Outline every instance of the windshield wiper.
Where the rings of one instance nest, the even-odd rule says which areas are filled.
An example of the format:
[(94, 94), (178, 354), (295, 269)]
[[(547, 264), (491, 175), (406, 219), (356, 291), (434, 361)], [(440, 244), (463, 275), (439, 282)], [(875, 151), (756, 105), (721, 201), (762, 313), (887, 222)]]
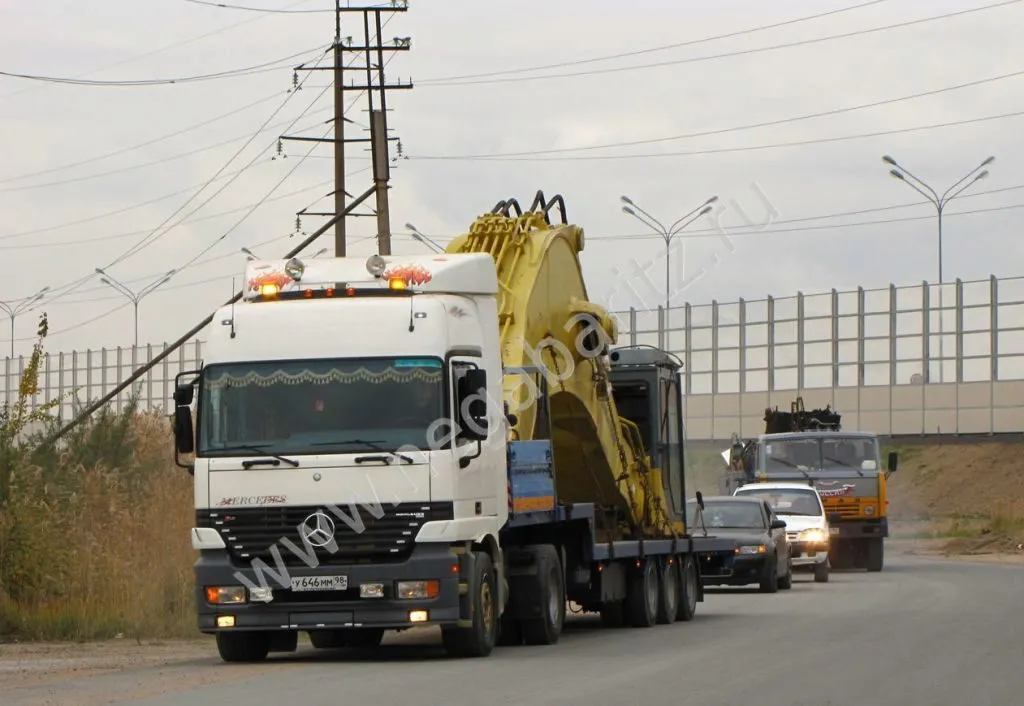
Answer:
[(799, 465), (792, 462), (786, 459), (776, 458), (770, 459), (774, 462), (780, 463), (790, 467), (796, 469), (802, 473), (809, 481), (811, 478), (807, 471), (799, 467)]
[[(323, 446), (346, 445), (357, 444), (364, 445), (377, 451), (397, 457), (408, 464), (414, 463), (414, 459), (404, 454), (391, 451), (379, 445), (383, 441), (381, 440), (348, 439), (348, 440), (317, 442), (312, 446)], [(383, 460), (388, 461), (391, 456), (372, 456), (368, 457), (360, 457), (356, 459), (357, 463), (373, 460)]]
[[(263, 445), (238, 445), (223, 447), (219, 447), (213, 450), (225, 452), (238, 451), (250, 451), (259, 454), (264, 454), (271, 457), (277, 461), (270, 465), (279, 465), (279, 462), (283, 462), (297, 468), (300, 464), (299, 461), (266, 451)], [(262, 463), (269, 463), (269, 461), (251, 460), (243, 461), (243, 467), (247, 469), (255, 465)]]
[(843, 467), (852, 468), (857, 471), (857, 472), (860, 477), (864, 477), (863, 471), (858, 467), (854, 465), (850, 464), (838, 459), (827, 457), (823, 457), (823, 460), (831, 462), (838, 464)]

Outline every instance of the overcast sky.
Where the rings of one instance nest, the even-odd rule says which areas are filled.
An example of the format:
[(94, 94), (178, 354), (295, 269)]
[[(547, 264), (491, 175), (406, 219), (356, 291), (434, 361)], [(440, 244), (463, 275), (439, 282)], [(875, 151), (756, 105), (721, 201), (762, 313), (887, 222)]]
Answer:
[[(414, 90), (389, 94), (389, 121), (404, 154), (392, 174), (391, 206), (395, 253), (428, 252), (404, 233), (407, 221), (437, 241), (447, 241), (502, 198), (515, 197), (528, 204), (537, 190), (565, 195), (570, 220), (586, 228), (585, 272), (592, 297), (619, 310), (664, 300), (663, 242), (620, 208), (623, 193), (667, 225), (717, 194), (716, 217), (728, 240), (715, 234), (708, 218), (689, 226), (685, 257), (673, 260), (673, 304), (708, 302), (937, 279), (935, 211), (907, 186), (890, 177), (880, 157), (887, 152), (941, 193), (991, 154), (990, 175), (949, 206), (944, 253), (946, 279), (1018, 276), (1024, 259), (1019, 230), (1024, 204), (1021, 123), (1020, 97), (1024, 73), (1024, 5), (1019, 3), (898, 27), (894, 25), (995, 4), (995, 0), (782, 1), (540, 0), (494, 3), (477, 0), (411, 0), (409, 11), (391, 16), (384, 37), (412, 37), (412, 52), (393, 54), (387, 76), (416, 82)], [(232, 72), (220, 79), (149, 85), (83, 85), (0, 76), (3, 163), (0, 167), (0, 301), (14, 302), (48, 286), (56, 295), (41, 306), (50, 314), (50, 351), (130, 345), (133, 337), (131, 304), (93, 273), (98, 266), (137, 289), (174, 267), (181, 270), (140, 306), (140, 343), (173, 340), (228, 297), (245, 266), (244, 246), (266, 257), (283, 255), (295, 242), (295, 211), (331, 209), (331, 147), (285, 141), (283, 158), (273, 159), (280, 133), (324, 136), (332, 107), (326, 72), (298, 72), (304, 88), (290, 96), (294, 64), (316, 61), (334, 37), (331, 12), (269, 13), (211, 6), (190, 0), (33, 0), (0, 7), (0, 71), (96, 82), (134, 82)], [(375, 251), (373, 220), (361, 217), (350, 224), (350, 253), (365, 257)], [(237, 0), (244, 7), (328, 11), (332, 0)], [(349, 190), (357, 194), (370, 186), (369, 162), (359, 148), (351, 148)], [(35, 312), (18, 317), (18, 352), (29, 349)], [(793, 20), (859, 5), (864, 7), (806, 21)], [(366, 126), (363, 100), (348, 116)], [(310, 217), (300, 223), (308, 234), (324, 221)], [(3, 354), (9, 350), (8, 329), (0, 327)], [(307, 252), (333, 246), (327, 235)], [(361, 27), (348, 27), (342, 34), (361, 37)]]

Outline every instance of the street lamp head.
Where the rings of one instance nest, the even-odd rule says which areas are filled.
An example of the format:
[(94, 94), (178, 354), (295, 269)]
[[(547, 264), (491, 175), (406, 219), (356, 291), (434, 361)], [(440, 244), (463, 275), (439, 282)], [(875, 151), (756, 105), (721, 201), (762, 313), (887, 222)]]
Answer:
[(635, 216), (637, 215), (633, 209), (628, 206), (623, 206), (622, 209), (623, 212), (629, 215)]
[(892, 157), (888, 155), (884, 155), (882, 158), (883, 162), (892, 166), (897, 166), (896, 162)]
[(902, 181), (905, 181), (905, 176), (899, 171), (895, 169), (891, 169), (889, 173), (893, 177)]
[(95, 272), (99, 274), (104, 275), (106, 274), (104, 270), (102, 268), (96, 267), (95, 270)]
[(713, 204), (713, 203), (717, 202), (719, 197), (715, 195), (711, 197), (705, 202), (705, 205)]
[(407, 222), (405, 225), (405, 228), (410, 231), (414, 233), (418, 233), (418, 229), (412, 224)]
[(973, 181), (977, 181), (986, 178), (989, 174), (988, 170), (983, 170), (983, 171), (976, 175)]
[(625, 204), (632, 206), (636, 204), (627, 196), (624, 195), (620, 197), (620, 201)]
[(107, 278), (103, 277), (100, 281), (105, 284), (113, 286), (112, 284)]
[(994, 156), (990, 156), (984, 160), (981, 164), (980, 166), (984, 167), (994, 162), (995, 158)]
[(705, 215), (709, 213), (714, 209), (711, 205), (707, 205), (699, 212), (698, 217), (701, 216)]

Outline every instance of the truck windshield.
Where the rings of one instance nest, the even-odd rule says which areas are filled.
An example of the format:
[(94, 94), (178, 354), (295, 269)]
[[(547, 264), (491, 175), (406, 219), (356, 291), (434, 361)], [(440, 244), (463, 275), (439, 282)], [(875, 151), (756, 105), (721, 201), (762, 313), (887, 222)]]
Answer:
[(773, 510), (779, 515), (821, 516), (823, 512), (816, 493), (811, 489), (758, 488), (756, 483), (744, 487), (738, 491), (736, 495), (758, 497), (768, 501)]
[(878, 439), (857, 437), (830, 437), (821, 438), (791, 439), (767, 439), (762, 445), (763, 451), (761, 461), (762, 468), (769, 473), (775, 472), (792, 473), (796, 468), (811, 471), (847, 471), (851, 469), (874, 471), (878, 470)]
[(244, 455), (252, 455), (254, 448), (269, 453), (292, 455), (392, 451), (410, 445), (420, 449), (438, 448), (438, 439), (427, 439), (428, 433), (439, 426), (443, 435), (447, 425), (433, 424), (444, 416), (442, 361), (437, 358), (303, 360), (221, 364), (211, 364), (205, 369), (200, 388), (198, 423), (198, 454), (204, 456), (237, 456), (241, 447), (248, 447)]

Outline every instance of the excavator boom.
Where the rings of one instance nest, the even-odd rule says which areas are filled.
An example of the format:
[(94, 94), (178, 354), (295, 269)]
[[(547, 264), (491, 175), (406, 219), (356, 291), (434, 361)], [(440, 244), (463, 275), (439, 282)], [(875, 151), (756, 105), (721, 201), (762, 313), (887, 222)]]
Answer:
[[(506, 369), (539, 368), (541, 372), (528, 375), (505, 375), (504, 384), (505, 401), (517, 415), (511, 434), (519, 440), (545, 439), (550, 428), (555, 465), (557, 495), (563, 503), (594, 503), (604, 514), (606, 532), (635, 538), (671, 536), (684, 531), (684, 525), (673, 515), (659, 468), (654, 468), (640, 428), (620, 415), (612, 394), (610, 349), (618, 337), (617, 322), (604, 308), (588, 299), (579, 256), (585, 245), (583, 228), (566, 223), (564, 199), (557, 195), (548, 202), (540, 191), (525, 213), (515, 200), (502, 201), (472, 224), (468, 232), (455, 238), (446, 249), (447, 253), (489, 253), (495, 261), (499, 283), (498, 317), (502, 364)], [(562, 222), (551, 224), (550, 210), (558, 205)], [(548, 390), (547, 405), (539, 404), (538, 390)], [(543, 386), (537, 375), (547, 377)], [(543, 418), (547, 409), (551, 420)]]

